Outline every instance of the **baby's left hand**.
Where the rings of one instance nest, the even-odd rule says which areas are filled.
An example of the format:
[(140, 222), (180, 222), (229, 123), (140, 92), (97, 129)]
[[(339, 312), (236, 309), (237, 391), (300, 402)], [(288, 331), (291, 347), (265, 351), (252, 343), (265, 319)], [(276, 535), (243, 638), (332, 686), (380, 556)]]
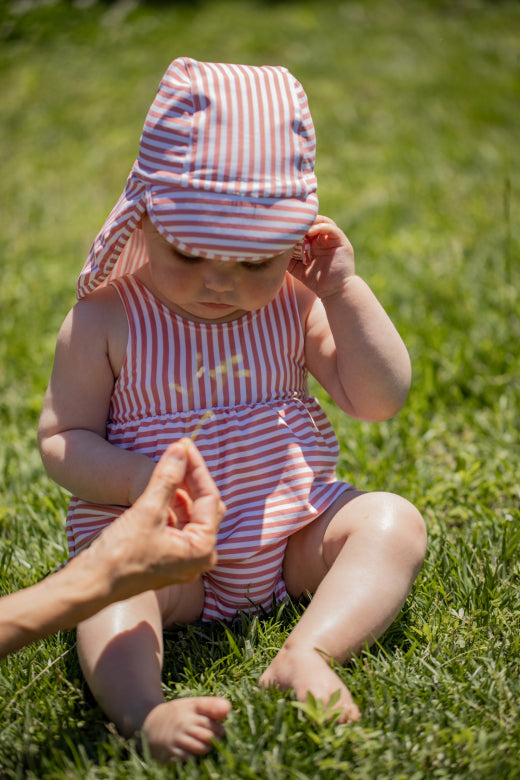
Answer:
[(302, 258), (293, 258), (289, 266), (289, 271), (319, 297), (324, 299), (341, 290), (347, 279), (355, 274), (354, 252), (351, 244), (343, 232), (332, 219), (318, 214), (314, 223), (309, 230), (303, 242)]

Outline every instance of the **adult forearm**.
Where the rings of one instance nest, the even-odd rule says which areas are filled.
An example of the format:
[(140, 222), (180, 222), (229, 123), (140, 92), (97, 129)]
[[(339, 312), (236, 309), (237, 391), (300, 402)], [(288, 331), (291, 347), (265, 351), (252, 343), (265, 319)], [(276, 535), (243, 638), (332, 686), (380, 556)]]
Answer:
[[(58, 630), (74, 626), (112, 602), (126, 599), (145, 590), (155, 590), (173, 583), (190, 582), (216, 564), (215, 544), (218, 528), (224, 513), (224, 507), (217, 489), (198, 450), (190, 440), (184, 439), (168, 447), (156, 468), (142, 497), (104, 530), (92, 544), (69, 562), (66, 567), (33, 586), (0, 599), (0, 656)], [(180, 484), (186, 492), (179, 505), (173, 498)]]
[(59, 630), (71, 628), (110, 603), (110, 584), (107, 570), (91, 561), (90, 566), (81, 554), (77, 559), (73, 559), (64, 569), (51, 575), (39, 583), (0, 599), (0, 657)]
[(114, 446), (93, 432), (84, 430), (71, 430), (58, 433), (40, 442), (40, 448), (43, 462), (49, 476), (72, 493), (86, 501), (99, 504), (131, 505), (144, 490), (149, 480), (155, 464), (151, 459), (144, 455)]
[(411, 381), (411, 369), (408, 353), (402, 340), (387, 314), (367, 284), (359, 276), (351, 276), (342, 290), (323, 300), (325, 309), (336, 347), (336, 356), (338, 376), (356, 416), (360, 419), (371, 421), (387, 419), (396, 414), (405, 402)]

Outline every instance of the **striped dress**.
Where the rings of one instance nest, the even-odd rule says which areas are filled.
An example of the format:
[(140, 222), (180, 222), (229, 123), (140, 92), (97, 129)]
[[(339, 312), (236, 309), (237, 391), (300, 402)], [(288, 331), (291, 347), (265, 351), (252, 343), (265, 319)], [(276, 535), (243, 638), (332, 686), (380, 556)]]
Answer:
[[(204, 575), (205, 597), (203, 620), (232, 618), (238, 611), (268, 610), (274, 601), (287, 596), (281, 570), (287, 538), (321, 514), (349, 486), (334, 477), (338, 446), (332, 427), (316, 400), (308, 396), (303, 336), (292, 278), (288, 274), (280, 294), (266, 306), (227, 323), (198, 323), (181, 318), (156, 299), (134, 275), (113, 280), (125, 308), (129, 325), (129, 338), (122, 370), (114, 386), (107, 429), (108, 439), (116, 446), (140, 452), (158, 461), (168, 444), (184, 436), (193, 436), (220, 491), (227, 510), (218, 535), (218, 567)], [(123, 507), (92, 505), (73, 497), (67, 519), (67, 536), (71, 556), (82, 550), (112, 520), (123, 511)]]

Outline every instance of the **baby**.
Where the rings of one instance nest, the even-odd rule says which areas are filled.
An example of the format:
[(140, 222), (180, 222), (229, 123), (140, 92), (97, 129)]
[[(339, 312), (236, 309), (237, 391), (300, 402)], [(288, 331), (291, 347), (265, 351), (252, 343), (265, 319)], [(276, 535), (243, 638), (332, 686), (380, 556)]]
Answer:
[(144, 491), (157, 460), (170, 442), (186, 437), (194, 438), (227, 507), (217, 539), (218, 564), (193, 582), (169, 586), (108, 607), (78, 627), (80, 663), (93, 694), (123, 734), (143, 733), (154, 755), (166, 761), (205, 753), (220, 734), (231, 704), (220, 696), (165, 700), (161, 686), (163, 628), (199, 620), (228, 620), (241, 611), (269, 610), (274, 600), (314, 594), (303, 616), (260, 679), (260, 685), (291, 689), (303, 701), (309, 692), (326, 703), (339, 690), (340, 721), (357, 720), (359, 709), (329, 661), (343, 662), (383, 633), (403, 605), (422, 563), (426, 545), (425, 527), (419, 512), (403, 498), (389, 493), (368, 493), (336, 478), (338, 446), (332, 427), (306, 385), (309, 371), (345, 413), (360, 420), (382, 421), (396, 414), (407, 398), (411, 365), (401, 338), (368, 285), (356, 273), (352, 246), (333, 220), (319, 215), (314, 170), (315, 134), (304, 89), (285, 68), (205, 63), (182, 57), (169, 66), (145, 122), (139, 152), (124, 191), (93, 245), (78, 282), (78, 301), (61, 328), (39, 430), (42, 457), (49, 474), (73, 494), (66, 525), (71, 557), (80, 551)]

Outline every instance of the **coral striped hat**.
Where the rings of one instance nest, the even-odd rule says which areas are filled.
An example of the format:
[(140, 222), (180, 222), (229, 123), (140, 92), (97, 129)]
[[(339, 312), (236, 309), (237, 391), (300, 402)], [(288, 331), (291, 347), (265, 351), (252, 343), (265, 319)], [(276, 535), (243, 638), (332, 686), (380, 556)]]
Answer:
[(79, 299), (114, 277), (133, 272), (147, 261), (140, 221), (145, 209), (158, 231), (181, 252), (210, 259), (255, 261), (281, 253), (301, 241), (317, 215), (316, 178), (314, 173), (315, 135), (306, 95), (298, 81), (284, 67), (205, 63), (181, 57), (171, 63), (162, 80), (145, 122), (137, 159), (128, 178), (125, 189), (92, 246), (76, 286)]

